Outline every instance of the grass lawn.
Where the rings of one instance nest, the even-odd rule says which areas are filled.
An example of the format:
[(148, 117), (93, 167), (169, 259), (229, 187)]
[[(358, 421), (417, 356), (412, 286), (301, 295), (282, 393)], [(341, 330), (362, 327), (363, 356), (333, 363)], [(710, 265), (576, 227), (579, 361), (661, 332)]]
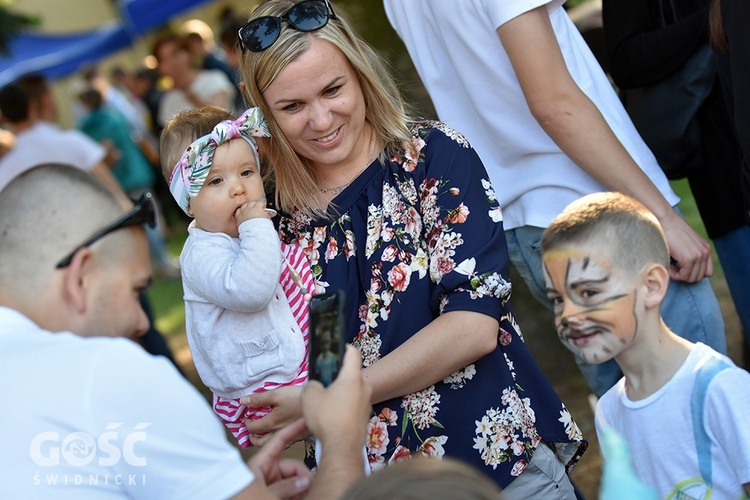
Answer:
[[(197, 378), (187, 344), (187, 339), (185, 333), (185, 316), (182, 287), (180, 279), (169, 279), (156, 278), (154, 284), (148, 289), (148, 294), (155, 317), (156, 328), (165, 336), (179, 364), (194, 383), (201, 384)], [(167, 240), (169, 253), (178, 257), (187, 236), (187, 230), (172, 230)]]

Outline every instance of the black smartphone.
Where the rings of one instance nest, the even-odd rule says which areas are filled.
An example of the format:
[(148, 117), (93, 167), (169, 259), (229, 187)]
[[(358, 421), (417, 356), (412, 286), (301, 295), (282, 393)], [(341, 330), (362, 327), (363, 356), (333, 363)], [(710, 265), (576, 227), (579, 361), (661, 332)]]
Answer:
[(340, 368), (344, 352), (345, 314), (345, 296), (343, 290), (336, 290), (313, 296), (310, 303), (310, 329), (309, 374), (310, 379), (318, 380), (325, 386), (329, 385), (336, 377)]

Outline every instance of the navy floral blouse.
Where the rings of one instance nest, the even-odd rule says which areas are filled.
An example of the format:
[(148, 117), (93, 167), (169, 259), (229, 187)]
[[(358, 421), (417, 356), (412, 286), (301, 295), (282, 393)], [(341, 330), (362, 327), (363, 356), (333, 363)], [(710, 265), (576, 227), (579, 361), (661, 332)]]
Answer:
[[(335, 199), (335, 220), (312, 220), (299, 212), (281, 218), (279, 231), (283, 242), (301, 244), (311, 263), (317, 291), (344, 289), (349, 309), (346, 340), (362, 350), (365, 367), (377, 362), (442, 313), (457, 310), (481, 312), (500, 320), (496, 350), (423, 390), (377, 404), (368, 426), (367, 454), (373, 470), (416, 454), (438, 457), (451, 456), (472, 463), (504, 487), (523, 471), (540, 441), (547, 442), (570, 469), (588, 446), (575, 422), (527, 350), (510, 304), (511, 284), (507, 279), (508, 257), (502, 222), (502, 214), (483, 164), (463, 136), (441, 122), (415, 123), (412, 142), (391, 156), (384, 166), (378, 159)], [(466, 324), (465, 335), (472, 335), (471, 325)]]

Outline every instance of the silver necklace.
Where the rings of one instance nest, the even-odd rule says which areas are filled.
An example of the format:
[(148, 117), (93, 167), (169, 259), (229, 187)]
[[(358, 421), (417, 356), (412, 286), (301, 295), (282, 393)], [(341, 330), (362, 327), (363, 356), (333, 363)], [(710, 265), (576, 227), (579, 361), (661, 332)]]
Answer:
[(377, 148), (375, 148), (372, 155), (364, 166), (351, 180), (344, 184), (336, 187), (328, 188), (320, 188), (320, 193), (323, 194), (330, 192), (335, 196), (337, 195), (347, 187), (359, 177), (375, 159), (377, 155)]

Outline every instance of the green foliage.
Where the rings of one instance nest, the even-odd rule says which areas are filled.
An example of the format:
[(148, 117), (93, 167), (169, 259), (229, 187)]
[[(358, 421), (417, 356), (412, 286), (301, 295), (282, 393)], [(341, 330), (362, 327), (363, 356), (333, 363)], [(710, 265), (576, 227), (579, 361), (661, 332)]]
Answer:
[(581, 4), (586, 2), (588, 0), (567, 0), (564, 5), (564, 9), (569, 9), (577, 6)]
[(671, 187), (680, 198), (679, 208), (682, 212), (684, 217), (688, 224), (701, 234), (704, 238), (708, 238), (707, 234), (688, 183), (687, 178), (675, 181), (670, 181)]
[(0, 4), (0, 54), (9, 55), (9, 43), (12, 38), (21, 32), (29, 28), (40, 25), (40, 18), (37, 16), (15, 13), (8, 8), (8, 2), (3, 0)]

